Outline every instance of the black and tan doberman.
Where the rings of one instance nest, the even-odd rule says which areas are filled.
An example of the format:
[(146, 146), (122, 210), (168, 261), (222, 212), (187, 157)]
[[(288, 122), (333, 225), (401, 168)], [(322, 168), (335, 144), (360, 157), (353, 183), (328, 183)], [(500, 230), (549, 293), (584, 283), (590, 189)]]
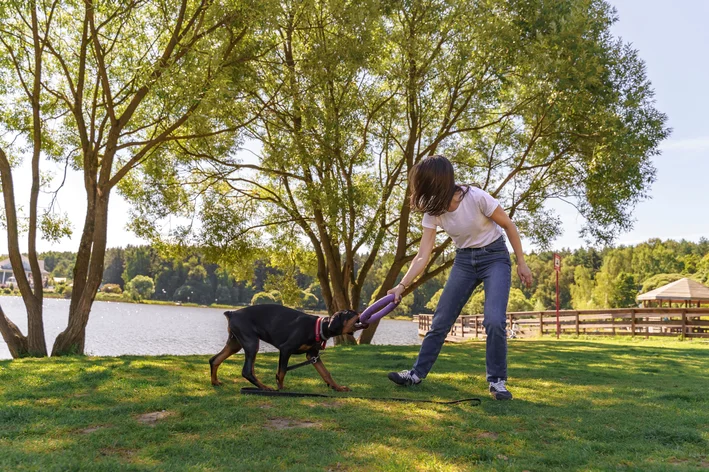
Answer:
[(218, 368), (225, 359), (243, 349), (245, 355), (242, 376), (260, 389), (271, 390), (254, 375), (254, 364), (261, 340), (275, 346), (280, 352), (278, 367), (276, 378), (279, 390), (283, 388), (283, 384), (290, 357), (295, 354), (305, 354), (328, 386), (338, 391), (349, 391), (347, 387), (338, 385), (324, 366), (319, 357), (319, 351), (323, 349), (328, 338), (344, 334), (352, 334), (357, 330), (368, 326), (359, 322), (359, 314), (351, 310), (340, 311), (329, 317), (323, 318), (279, 305), (253, 305), (236, 311), (228, 311), (224, 313), (228, 320), (228, 339), (225, 348), (209, 360), (212, 385), (222, 385), (217, 376)]

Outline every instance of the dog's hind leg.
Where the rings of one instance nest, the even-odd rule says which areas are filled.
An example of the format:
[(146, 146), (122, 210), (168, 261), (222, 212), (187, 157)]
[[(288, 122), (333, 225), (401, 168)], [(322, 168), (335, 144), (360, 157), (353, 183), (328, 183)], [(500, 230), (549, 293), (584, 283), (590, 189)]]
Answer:
[(229, 357), (241, 350), (241, 345), (237, 339), (230, 332), (230, 335), (226, 345), (221, 351), (209, 360), (210, 367), (211, 381), (212, 385), (218, 386), (222, 384), (222, 382), (218, 380), (217, 373), (220, 364)]
[(245, 360), (241, 375), (258, 388), (264, 390), (274, 390), (260, 382), (254, 373), (254, 370), (256, 355), (258, 351), (259, 342), (257, 337), (254, 342), (250, 341), (244, 340), (243, 345)]
[(282, 351), (280, 351), (278, 367), (276, 378), (279, 390), (283, 390), (283, 384), (285, 376), (286, 376), (289, 359), (291, 355), (287, 354)]

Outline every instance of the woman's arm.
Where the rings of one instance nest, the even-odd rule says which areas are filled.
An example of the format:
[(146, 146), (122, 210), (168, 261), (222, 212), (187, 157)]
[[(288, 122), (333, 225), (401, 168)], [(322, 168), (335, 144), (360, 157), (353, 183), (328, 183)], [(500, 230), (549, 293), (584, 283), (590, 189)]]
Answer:
[(517, 271), (521, 280), (527, 287), (531, 286), (532, 280), (532, 274), (525, 261), (520, 238), (518, 231), (515, 225), (500, 205), (494, 211), (490, 217), (497, 224), (504, 229), (515, 253), (517, 261)]
[(405, 290), (423, 271), (430, 258), (433, 247), (435, 242), (436, 230), (432, 228), (428, 228), (424, 227), (420, 243), (418, 252), (405, 275), (397, 286), (387, 292), (389, 294), (395, 294), (397, 302), (401, 300), (401, 295)]

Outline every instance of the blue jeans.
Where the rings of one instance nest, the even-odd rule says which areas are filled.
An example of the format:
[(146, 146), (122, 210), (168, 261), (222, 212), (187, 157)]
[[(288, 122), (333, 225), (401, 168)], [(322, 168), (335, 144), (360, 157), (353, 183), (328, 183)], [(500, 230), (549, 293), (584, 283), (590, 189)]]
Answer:
[(430, 331), (426, 334), (413, 370), (421, 380), (429, 373), (439, 354), (446, 337), (475, 288), (483, 282), (485, 296), (483, 325), (486, 332), (486, 361), (487, 381), (492, 382), (507, 379), (507, 355), (506, 312), (511, 282), (511, 262), (504, 238), (500, 238), (485, 247), (457, 249), (453, 266), (435, 311)]

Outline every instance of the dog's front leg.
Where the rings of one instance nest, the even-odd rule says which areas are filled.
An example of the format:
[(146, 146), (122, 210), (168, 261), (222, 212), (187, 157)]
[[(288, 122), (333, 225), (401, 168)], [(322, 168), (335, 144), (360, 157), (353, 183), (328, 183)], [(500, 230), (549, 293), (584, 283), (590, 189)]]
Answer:
[[(325, 367), (323, 363), (319, 357), (318, 359), (313, 365), (322, 378), (328, 386), (339, 392), (351, 391), (348, 387), (338, 385), (334, 380), (331, 375)], [(309, 361), (314, 356), (307, 352), (306, 356)]]
[(284, 387), (284, 379), (286, 375), (287, 371), (288, 364), (291, 354), (280, 351), (278, 367), (276, 377), (278, 388), (278, 390), (282, 390)]

